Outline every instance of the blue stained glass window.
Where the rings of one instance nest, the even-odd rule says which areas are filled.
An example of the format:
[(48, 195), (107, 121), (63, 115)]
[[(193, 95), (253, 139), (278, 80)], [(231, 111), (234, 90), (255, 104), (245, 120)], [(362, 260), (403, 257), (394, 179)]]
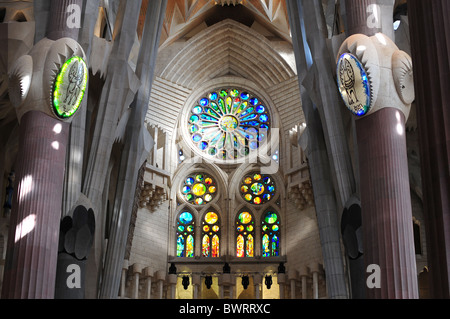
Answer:
[(263, 216), (261, 224), (261, 228), (262, 232), (261, 236), (262, 240), (262, 257), (276, 257), (280, 256), (280, 224), (279, 215), (275, 212), (269, 209)]

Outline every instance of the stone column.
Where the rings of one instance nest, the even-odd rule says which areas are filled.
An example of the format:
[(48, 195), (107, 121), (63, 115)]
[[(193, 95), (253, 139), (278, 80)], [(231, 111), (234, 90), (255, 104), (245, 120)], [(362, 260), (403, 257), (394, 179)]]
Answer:
[(176, 292), (177, 282), (178, 278), (176, 274), (169, 274), (168, 276), (167, 274), (169, 289), (169, 297), (166, 299), (175, 299), (176, 297)]
[[(81, 60), (87, 61), (82, 48), (74, 39), (54, 37), (54, 41), (46, 38), (35, 45), (28, 54), (20, 57), (10, 69), (9, 94), (20, 124), (20, 139), (16, 177), (19, 184), (15, 197), (11, 218), (7, 257), (5, 269), (2, 298), (46, 299), (54, 297), (56, 276), (59, 227), (61, 212), (66, 152), (70, 124), (74, 114), (65, 117), (58, 113), (51, 94), (58, 75), (62, 76), (59, 83), (60, 102), (59, 106), (77, 109), (78, 102), (67, 97), (83, 98), (82, 89), (72, 97), (66, 75), (61, 73), (63, 65), (75, 56), (81, 61), (73, 60), (71, 67), (82, 65)], [(81, 77), (76, 86), (86, 86), (87, 68), (83, 65), (76, 74)], [(70, 34), (60, 33), (62, 37)], [(59, 19), (56, 15), (51, 19)]]
[(69, 37), (74, 39), (78, 39), (81, 22), (83, 6), (83, 0), (51, 0), (51, 3), (49, 21), (47, 27), (47, 33), (46, 37), (50, 39), (55, 40), (65, 37)]
[(262, 299), (262, 283), (263, 277), (259, 274), (255, 274), (253, 277), (253, 281), (255, 293), (255, 299)]
[(346, 15), (348, 28), (347, 33), (348, 36), (359, 33), (367, 35), (374, 35), (379, 32), (387, 35), (392, 39), (394, 39), (393, 21), (393, 13), (395, 0), (345, 0)]
[[(412, 225), (412, 213), (406, 148), (405, 123), (410, 111), (411, 104), (414, 99), (414, 89), (412, 83), (412, 65), (410, 57), (404, 52), (399, 50), (390, 38), (381, 33), (368, 37), (361, 34), (356, 34), (348, 38), (342, 45), (337, 56), (339, 70), (338, 80), (344, 102), (349, 109), (356, 113), (360, 112), (362, 104), (366, 106), (365, 113), (359, 113), (356, 120), (356, 131), (359, 157), (364, 258), (367, 267), (373, 264), (380, 266), (381, 287), (368, 287), (367, 298), (418, 298), (417, 276)], [(355, 75), (353, 83), (361, 83), (359, 89), (354, 85), (345, 87), (343, 80), (349, 70), (353, 70)], [(368, 86), (370, 94), (362, 88)]]
[(199, 289), (201, 285), (201, 279), (200, 275), (194, 274), (196, 275), (192, 275), (193, 294), (193, 298), (194, 300), (199, 299)]
[(450, 92), (448, 84), (448, 77), (450, 73), (450, 50), (448, 38), (450, 31), (450, 26), (448, 18), (450, 14), (450, 3), (445, 0), (423, 1), (412, 0), (407, 3), (410, 28), (412, 56), (415, 78), (417, 114), (422, 175), (424, 214), (427, 239), (427, 251), (432, 298), (450, 298), (450, 172)]
[(152, 285), (152, 278), (154, 275), (153, 269), (150, 267), (146, 267), (145, 269), (144, 267), (143, 273), (145, 280), (145, 299), (151, 299)]
[[(335, 120), (341, 118), (340, 113), (331, 113), (337, 110), (333, 103), (332, 91), (335, 81), (329, 82), (329, 77), (322, 77), (322, 73), (330, 72), (326, 67), (329, 62), (327, 43), (320, 25), (318, 10), (313, 1), (291, 0), (286, 1), (292, 33), (294, 50), (302, 100), (302, 106), (307, 124), (308, 140), (308, 147), (304, 150), (309, 161), (312, 185), (314, 189), (314, 194), (324, 265), (327, 270), (327, 287), (329, 297), (333, 299), (348, 298), (343, 256), (341, 252), (340, 238), (337, 214), (338, 210), (336, 195), (351, 194), (351, 166), (345, 153), (348, 148), (341, 130), (338, 126), (343, 124)], [(333, 184), (335, 180), (341, 191), (335, 191)], [(303, 12), (303, 5), (309, 6), (310, 10)], [(320, 108), (325, 109), (328, 113), (321, 112)], [(325, 90), (318, 93), (317, 88)], [(324, 132), (328, 132), (328, 136), (324, 136)], [(333, 86), (326, 85), (327, 81)], [(317, 78), (317, 82), (310, 81)], [(316, 44), (312, 49), (311, 44)], [(316, 74), (307, 75), (311, 72)], [(333, 173), (331, 166), (335, 169)], [(310, 34), (310, 38), (305, 37)], [(310, 44), (308, 40), (313, 40)], [(325, 71), (320, 71), (323, 67)]]
[(163, 299), (164, 295), (164, 283), (166, 279), (166, 275), (164, 271), (158, 271), (156, 274), (155, 278), (157, 282), (157, 293), (158, 299)]
[(127, 273), (129, 266), (129, 264), (127, 260), (126, 259), (123, 263), (122, 270), (121, 279), (120, 292), (120, 296), (121, 298), (125, 298), (126, 296), (126, 287), (127, 277)]
[(139, 299), (139, 285), (140, 277), (142, 273), (142, 266), (138, 264), (133, 264), (132, 268), (133, 278), (133, 287), (132, 298), (135, 299)]
[(309, 271), (308, 267), (304, 266), (302, 266), (300, 270), (299, 275), (301, 279), (302, 291), (302, 299), (308, 299), (308, 281)]
[[(121, 162), (127, 164), (120, 167), (114, 210), (113, 224), (111, 230), (110, 244), (106, 255), (106, 264), (104, 272), (104, 285), (101, 289), (100, 296), (107, 299), (118, 289), (117, 273), (119, 268), (117, 262), (117, 258), (121, 258), (125, 255), (127, 239), (137, 180), (138, 172), (150, 150), (152, 142), (145, 124), (145, 115), (148, 109), (156, 59), (167, 0), (149, 1), (146, 14), (146, 18), (141, 45), (136, 68), (136, 75), (141, 84), (130, 110), (131, 114), (127, 125), (124, 143), (125, 147), (121, 155)], [(136, 31), (136, 25), (131, 33), (134, 37)]]
[(313, 299), (317, 299), (319, 298), (318, 294), (319, 284), (319, 264), (315, 264), (311, 266), (312, 280), (313, 280), (312, 285)]
[(50, 299), (54, 297), (55, 281), (57, 261), (59, 226), (61, 208), (62, 186), (64, 172), (68, 125), (61, 122), (39, 111), (29, 111), (21, 118), (17, 170), (17, 177), (18, 187), (13, 201), (7, 254), (5, 266), (2, 298), (23, 299)]

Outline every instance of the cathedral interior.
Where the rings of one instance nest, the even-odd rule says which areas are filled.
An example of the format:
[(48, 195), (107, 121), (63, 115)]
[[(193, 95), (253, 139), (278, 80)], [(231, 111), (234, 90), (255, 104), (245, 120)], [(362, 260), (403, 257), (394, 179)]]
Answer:
[(0, 296), (4, 299), (432, 299), (450, 298), (450, 24), (450, 0), (385, 0), (5, 0), (0, 2)]

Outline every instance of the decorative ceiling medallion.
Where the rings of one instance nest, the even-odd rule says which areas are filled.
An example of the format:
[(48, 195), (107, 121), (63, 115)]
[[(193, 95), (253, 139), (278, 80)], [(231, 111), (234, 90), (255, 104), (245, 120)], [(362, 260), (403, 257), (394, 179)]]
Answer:
[(367, 74), (361, 62), (353, 55), (345, 52), (338, 60), (337, 69), (337, 79), (339, 91), (346, 106), (353, 114), (359, 117), (366, 115), (369, 111), (371, 107), (371, 98), (370, 85)]
[(65, 120), (71, 118), (77, 111), (83, 99), (88, 81), (88, 69), (84, 60), (78, 56), (74, 56), (69, 59), (63, 64), (59, 73), (56, 77), (51, 99), (52, 103), (52, 112), (59, 118)]

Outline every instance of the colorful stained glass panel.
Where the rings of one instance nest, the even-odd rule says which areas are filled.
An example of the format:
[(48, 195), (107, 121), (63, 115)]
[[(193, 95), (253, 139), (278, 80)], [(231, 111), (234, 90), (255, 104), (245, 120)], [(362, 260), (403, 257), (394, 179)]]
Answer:
[[(263, 175), (258, 173), (254, 173), (248, 175), (243, 178), (240, 188), (241, 194), (246, 201), (251, 203), (255, 205), (260, 205), (264, 204), (268, 202), (274, 197), (276, 189), (275, 184), (271, 177), (267, 175)], [(250, 142), (250, 148), (252, 145)]]
[[(257, 134), (264, 127), (267, 131), (270, 126), (270, 115), (266, 106), (262, 105), (258, 98), (247, 92), (242, 92), (238, 89), (234, 88), (229, 89), (221, 89), (205, 94), (192, 109), (188, 117), (189, 131), (191, 135), (191, 140), (199, 151), (206, 155), (219, 160), (233, 160), (248, 156), (249, 152), (248, 149), (240, 149), (257, 138), (259, 142), (263, 143), (268, 137), (269, 131), (264, 134)], [(252, 143), (250, 148), (255, 150), (261, 145), (257, 143)], [(247, 132), (250, 126), (254, 131)]]

